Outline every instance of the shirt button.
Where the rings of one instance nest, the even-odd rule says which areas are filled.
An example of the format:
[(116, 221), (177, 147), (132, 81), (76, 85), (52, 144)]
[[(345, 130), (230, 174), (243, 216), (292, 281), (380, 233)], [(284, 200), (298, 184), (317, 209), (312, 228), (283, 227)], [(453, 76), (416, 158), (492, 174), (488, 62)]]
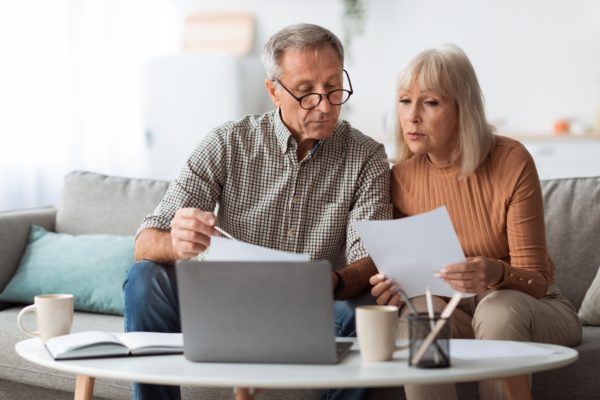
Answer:
[(295, 234), (294, 233), (293, 229), (289, 228), (291, 229), (288, 229), (287, 234), (290, 238), (291, 237)]
[(292, 202), (293, 204), (297, 204), (299, 203), (299, 199), (297, 195), (293, 195), (295, 196), (292, 196)]
[(531, 285), (533, 282), (532, 278), (531, 280), (530, 278), (527, 283), (529, 285)]

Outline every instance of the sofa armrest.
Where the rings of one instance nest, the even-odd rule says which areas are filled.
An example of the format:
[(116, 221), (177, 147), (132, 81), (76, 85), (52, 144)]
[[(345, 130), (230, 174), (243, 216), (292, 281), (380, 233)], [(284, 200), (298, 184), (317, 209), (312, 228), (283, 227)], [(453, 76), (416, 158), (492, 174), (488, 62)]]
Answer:
[[(0, 212), (0, 292), (3, 290), (15, 273), (27, 243), (31, 224), (35, 224), (41, 226), (50, 231), (54, 231), (57, 209), (52, 207), (5, 212)], [(6, 303), (0, 303), (0, 309), (6, 308)]]

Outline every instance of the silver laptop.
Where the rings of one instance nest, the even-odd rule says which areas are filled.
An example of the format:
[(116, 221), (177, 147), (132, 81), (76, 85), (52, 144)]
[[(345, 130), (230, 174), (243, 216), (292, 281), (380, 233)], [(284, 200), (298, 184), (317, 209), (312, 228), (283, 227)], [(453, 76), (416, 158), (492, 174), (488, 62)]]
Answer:
[(183, 261), (176, 264), (181, 321), (184, 340), (184, 354), (188, 360), (196, 362), (275, 363), (306, 364), (334, 364), (349, 351), (350, 343), (336, 343), (333, 316), (333, 299), (330, 274), (331, 268), (329, 262), (231, 262)]

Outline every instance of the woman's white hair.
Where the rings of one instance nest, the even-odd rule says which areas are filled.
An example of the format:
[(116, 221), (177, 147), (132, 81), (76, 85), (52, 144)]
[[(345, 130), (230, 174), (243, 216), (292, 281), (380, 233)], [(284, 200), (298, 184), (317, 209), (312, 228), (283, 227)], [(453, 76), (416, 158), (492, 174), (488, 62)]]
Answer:
[[(455, 45), (445, 45), (439, 48), (425, 50), (412, 59), (404, 69), (399, 73), (397, 83), (397, 103), (400, 91), (407, 90), (414, 84), (418, 85), (421, 90), (430, 90), (454, 99), (456, 103), (458, 115), (458, 147), (453, 155), (453, 162), (459, 162), (461, 167), (461, 177), (464, 178), (474, 172), (477, 168), (487, 157), (494, 145), (494, 138), (495, 128), (486, 121), (483, 95), (473, 67), (464, 51)], [(401, 125), (397, 117), (396, 142), (396, 154), (395, 163), (411, 158), (413, 155), (405, 141)]]
[(317, 48), (328, 44), (332, 46), (339, 56), (340, 62), (343, 68), (344, 62), (344, 50), (342, 44), (335, 34), (328, 30), (318, 25), (303, 23), (289, 26), (281, 30), (272, 36), (265, 45), (261, 57), (266, 73), (268, 79), (272, 80), (280, 77), (281, 71), (279, 66), (280, 58), (284, 52), (289, 50), (298, 51)]

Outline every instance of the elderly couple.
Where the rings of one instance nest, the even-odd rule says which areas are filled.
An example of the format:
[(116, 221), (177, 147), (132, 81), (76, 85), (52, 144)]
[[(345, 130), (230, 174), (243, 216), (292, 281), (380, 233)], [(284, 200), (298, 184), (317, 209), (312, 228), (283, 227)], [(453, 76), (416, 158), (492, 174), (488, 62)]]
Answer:
[[(176, 260), (189, 259), (207, 248), (217, 225), (243, 241), (290, 252), (309, 253), (312, 259), (330, 260), (337, 268), (331, 275), (338, 336), (354, 336), (354, 306), (361, 302), (397, 305), (407, 314), (397, 291), (402, 282), (394, 282), (379, 273), (351, 225), (354, 220), (402, 218), (446, 205), (467, 260), (459, 264), (440, 266), (440, 278), (455, 289), (477, 295), (461, 302), (450, 323), (453, 338), (501, 339), (540, 342), (571, 346), (581, 341), (581, 327), (573, 306), (560, 293), (554, 282), (554, 266), (547, 252), (541, 189), (534, 162), (524, 147), (516, 141), (496, 134), (485, 118), (483, 99), (478, 80), (469, 59), (462, 50), (452, 45), (420, 53), (399, 73), (397, 88), (397, 154), (391, 172), (383, 146), (339, 119), (341, 107), (352, 95), (351, 79), (344, 67), (344, 50), (336, 35), (317, 25), (301, 24), (287, 27), (269, 38), (262, 55), (267, 77), (264, 84), (276, 109), (261, 115), (251, 115), (215, 128), (196, 148), (154, 212), (142, 221), (135, 246), (136, 264), (130, 269), (124, 286), (126, 331), (181, 332), (173, 264)], [(408, 399), (444, 399), (457, 397), (452, 385), (406, 386)], [(180, 398), (179, 388), (136, 384), (133, 391), (136, 399)], [(503, 399), (503, 387), (493, 380), (479, 383), (482, 399)], [(323, 398), (365, 398), (365, 389), (324, 391)], [(441, 312), (448, 299), (434, 296), (434, 309)], [(418, 296), (412, 300), (419, 310), (426, 309), (424, 299)], [(218, 215), (212, 213), (218, 203)]]

